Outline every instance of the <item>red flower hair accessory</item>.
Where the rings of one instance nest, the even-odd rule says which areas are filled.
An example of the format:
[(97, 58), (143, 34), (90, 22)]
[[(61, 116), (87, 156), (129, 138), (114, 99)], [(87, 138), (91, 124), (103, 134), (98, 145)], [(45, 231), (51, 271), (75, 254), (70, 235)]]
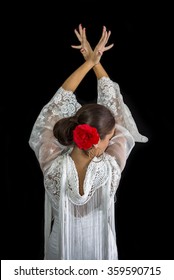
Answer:
[(81, 125), (77, 125), (75, 129), (73, 131), (73, 140), (78, 147), (79, 148), (85, 150), (86, 150), (92, 147), (92, 145), (94, 145), (98, 143), (99, 139), (100, 138), (96, 128), (91, 126), (87, 124), (79, 124)]

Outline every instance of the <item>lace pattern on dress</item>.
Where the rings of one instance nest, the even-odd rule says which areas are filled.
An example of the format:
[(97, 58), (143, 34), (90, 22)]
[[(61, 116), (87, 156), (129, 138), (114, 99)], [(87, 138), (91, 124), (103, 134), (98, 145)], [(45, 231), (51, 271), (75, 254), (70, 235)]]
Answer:
[(116, 191), (118, 187), (121, 176), (121, 170), (119, 166), (115, 160), (115, 158), (110, 156), (111, 173), (111, 178), (112, 178), (110, 190), (110, 198), (114, 197), (114, 196), (116, 193)]
[[(112, 182), (111, 186), (108, 190), (109, 197), (111, 198), (117, 189), (121, 174), (120, 169), (117, 164), (114, 158), (109, 155), (105, 154), (105, 161), (98, 161), (100, 162), (91, 161), (87, 169), (87, 170), (84, 182), (84, 195), (79, 195), (79, 183), (77, 171), (74, 163), (68, 153), (59, 157), (52, 165), (46, 173), (44, 181), (45, 188), (55, 207), (57, 208), (59, 203), (60, 195), (61, 190), (66, 190), (69, 200), (75, 205), (83, 205), (88, 202), (93, 195), (95, 191), (101, 187), (105, 188), (108, 184), (108, 182), (112, 177)], [(63, 187), (62, 180), (64, 176), (66, 179)]]
[(51, 120), (53, 116), (57, 116), (60, 118), (58, 119), (69, 117), (75, 114), (76, 112), (81, 106), (77, 101), (75, 95), (74, 96), (73, 92), (64, 90), (61, 86), (56, 93), (48, 103), (43, 109), (43, 116), (40, 117), (43, 118), (46, 122), (47, 118), (47, 112), (50, 111), (51, 113), (48, 119), (49, 122)]
[(67, 157), (67, 169), (69, 166), (69, 169), (67, 173), (68, 187), (68, 196), (72, 203), (78, 205), (82, 205), (88, 202), (89, 200), (93, 195), (96, 189), (100, 188), (100, 187), (105, 185), (108, 180), (107, 171), (107, 166), (103, 160), (101, 161), (96, 162), (96, 158), (93, 159), (88, 166), (86, 173), (84, 182), (83, 186), (84, 190), (84, 194), (82, 195), (79, 194), (79, 184), (78, 175), (74, 162), (68, 154)]
[(55, 208), (58, 208), (60, 197), (61, 186), (62, 168), (63, 155), (58, 157), (60, 158), (59, 159), (53, 162), (53, 163), (49, 169), (45, 174), (44, 179), (44, 183), (45, 189), (48, 194), (49, 197), (54, 205)]
[(111, 110), (115, 118), (117, 123), (128, 129), (128, 130), (132, 135), (137, 142), (147, 142), (148, 138), (147, 137), (140, 134), (137, 128), (137, 126), (129, 109), (123, 100), (123, 96), (121, 95), (119, 85), (115, 82), (114, 82), (108, 77), (102, 77), (102, 78), (98, 80), (98, 99), (97, 103), (102, 104)]
[(33, 127), (31, 135), (29, 141), (30, 146), (35, 152), (35, 153), (43, 171), (49, 167), (51, 163), (56, 157), (62, 153), (67, 151), (67, 147), (61, 145), (53, 135), (53, 128), (56, 122), (60, 119), (74, 115), (81, 106), (77, 101), (75, 95), (71, 91), (67, 91), (60, 87), (50, 101), (44, 106), (39, 115)]

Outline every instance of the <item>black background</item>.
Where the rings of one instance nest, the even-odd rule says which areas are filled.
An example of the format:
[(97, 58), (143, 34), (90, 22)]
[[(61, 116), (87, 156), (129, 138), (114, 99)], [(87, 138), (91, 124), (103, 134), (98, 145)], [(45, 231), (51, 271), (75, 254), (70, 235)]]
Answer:
[[(4, 168), (2, 179), (6, 181), (1, 186), (6, 193), (2, 196), (2, 211), (3, 225), (0, 229), (3, 233), (1, 259), (43, 259), (43, 227), (44, 191), (42, 174), (34, 154), (27, 143), (35, 120), (43, 106), (49, 101), (55, 92), (64, 81), (83, 61), (79, 51), (72, 49), (70, 45), (78, 43), (73, 31), (81, 23), (86, 27), (88, 39), (94, 47), (100, 37), (103, 24), (112, 31), (109, 43), (114, 43), (114, 47), (103, 55), (101, 62), (112, 79), (119, 83), (125, 102), (129, 107), (136, 121), (139, 131), (150, 139), (147, 144), (137, 143), (130, 156), (125, 167), (117, 194), (116, 215), (117, 235), (119, 254), (119, 259), (173, 259), (173, 195), (173, 134), (174, 130), (173, 119), (173, 85), (172, 20), (171, 7), (166, 4), (151, 5), (146, 2), (139, 4), (132, 4), (113, 2), (102, 3), (93, 1), (79, 2), (69, 2), (53, 5), (49, 1), (38, 5), (30, 3), (10, 5), (5, 9), (4, 26), (4, 72), (7, 76), (2, 96), (6, 98), (1, 104), (2, 122), (1, 127), (2, 155), (5, 151), (5, 160), (1, 161)], [(96, 98), (96, 79), (91, 70), (77, 90), (77, 96), (80, 102), (89, 102)]]

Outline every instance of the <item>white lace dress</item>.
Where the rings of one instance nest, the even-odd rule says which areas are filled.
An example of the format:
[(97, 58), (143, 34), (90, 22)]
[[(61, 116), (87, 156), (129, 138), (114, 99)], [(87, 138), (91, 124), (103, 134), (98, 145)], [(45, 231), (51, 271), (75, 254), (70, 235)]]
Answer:
[(56, 121), (62, 118), (74, 115), (81, 106), (77, 101), (73, 92), (67, 91), (60, 87), (51, 100), (42, 109), (33, 127), (29, 142), (30, 146), (34, 151), (39, 162), (44, 176), (45, 198), (45, 259), (78, 260), (101, 260), (118, 259), (117, 248), (115, 224), (115, 207), (114, 200), (116, 191), (118, 187), (122, 171), (124, 167), (129, 154), (136, 142), (145, 142), (149, 139), (139, 133), (137, 127), (129, 109), (123, 101), (118, 84), (114, 82), (108, 77), (104, 77), (98, 80), (98, 103), (106, 106), (112, 111), (117, 121), (116, 132), (102, 158), (94, 158), (90, 163), (87, 170), (83, 186), (84, 190), (84, 195), (79, 195), (79, 181), (77, 171), (74, 163), (70, 155), (72, 147), (67, 148), (59, 144), (53, 135), (52, 129)]

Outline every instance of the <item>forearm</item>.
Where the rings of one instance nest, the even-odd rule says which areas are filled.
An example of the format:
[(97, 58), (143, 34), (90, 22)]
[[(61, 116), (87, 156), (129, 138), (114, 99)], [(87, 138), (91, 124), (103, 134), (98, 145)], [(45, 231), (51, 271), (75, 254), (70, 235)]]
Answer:
[(63, 88), (68, 91), (72, 91), (74, 92), (80, 83), (89, 71), (94, 67), (94, 63), (90, 60), (87, 60), (68, 77), (63, 84), (62, 87)]
[(103, 77), (109, 77), (109, 76), (101, 64), (102, 63), (97, 63), (99, 64), (94, 65), (93, 69), (95, 74), (98, 80), (99, 79)]

